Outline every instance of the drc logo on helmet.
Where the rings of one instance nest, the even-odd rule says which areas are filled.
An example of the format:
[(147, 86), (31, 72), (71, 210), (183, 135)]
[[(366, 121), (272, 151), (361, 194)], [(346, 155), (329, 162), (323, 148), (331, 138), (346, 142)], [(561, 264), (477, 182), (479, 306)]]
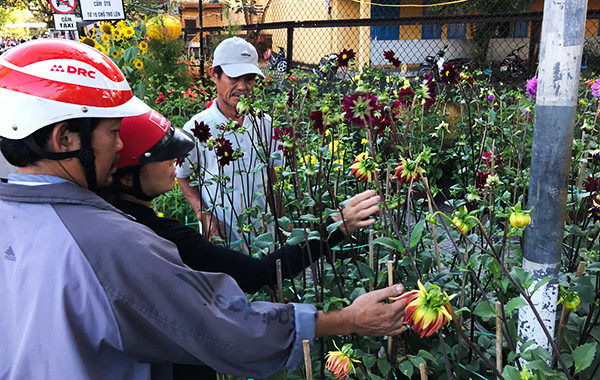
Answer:
[(66, 66), (66, 70), (64, 69), (62, 65), (56, 65), (56, 64), (49, 70), (52, 72), (64, 72), (72, 74), (74, 74), (95, 79), (96, 72), (91, 70), (87, 70), (83, 68), (80, 68), (72, 66)]

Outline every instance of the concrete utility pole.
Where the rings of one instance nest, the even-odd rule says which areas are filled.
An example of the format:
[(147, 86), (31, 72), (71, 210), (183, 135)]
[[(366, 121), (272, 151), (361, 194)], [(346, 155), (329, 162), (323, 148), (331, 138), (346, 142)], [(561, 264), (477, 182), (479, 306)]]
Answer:
[[(534, 206), (531, 225), (527, 227), (525, 238), (523, 268), (532, 275), (535, 281), (530, 290), (545, 277), (559, 277), (567, 194), (567, 183), (571, 162), (571, 156), (585, 26), (587, 0), (545, 0), (542, 30), (539, 70), (537, 91), (528, 205)], [(532, 300), (547, 329), (553, 337), (556, 318), (558, 291), (557, 280), (543, 286), (533, 295)], [(518, 334), (526, 341), (535, 341), (540, 346), (550, 351), (550, 342), (530, 307), (526, 306), (519, 310)]]

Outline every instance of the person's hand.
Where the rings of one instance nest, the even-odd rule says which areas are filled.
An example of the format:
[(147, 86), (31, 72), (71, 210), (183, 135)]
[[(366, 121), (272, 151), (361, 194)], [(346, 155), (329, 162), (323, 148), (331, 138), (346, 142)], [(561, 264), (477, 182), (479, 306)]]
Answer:
[(198, 211), (197, 215), (198, 219), (202, 225), (203, 235), (207, 239), (212, 242), (219, 242), (224, 240), (224, 235), (225, 229), (223, 223), (215, 217), (208, 211)]
[(367, 190), (352, 197), (341, 211), (341, 215), (332, 218), (335, 222), (343, 220), (343, 223), (339, 226), (343, 233), (347, 236), (359, 229), (373, 224), (376, 221), (371, 216), (375, 215), (379, 212), (379, 208), (378, 204), (381, 200), (374, 190)]
[(365, 336), (393, 336), (401, 333), (407, 328), (403, 325), (406, 304), (405, 300), (383, 303), (391, 297), (396, 297), (404, 292), (404, 286), (397, 284), (383, 289), (373, 291), (360, 296), (349, 306), (343, 310), (349, 313), (353, 325), (352, 332)]

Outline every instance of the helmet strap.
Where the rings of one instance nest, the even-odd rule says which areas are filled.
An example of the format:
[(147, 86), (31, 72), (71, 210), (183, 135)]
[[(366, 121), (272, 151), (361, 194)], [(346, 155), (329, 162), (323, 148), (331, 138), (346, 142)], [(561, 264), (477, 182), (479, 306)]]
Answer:
[(125, 193), (133, 196), (140, 200), (146, 201), (150, 201), (154, 199), (154, 197), (152, 197), (143, 192), (140, 179), (140, 175), (141, 165), (138, 165), (133, 168), (131, 172), (132, 180), (132, 187), (128, 187), (122, 186), (122, 191)]
[(81, 148), (79, 151), (77, 156), (85, 172), (88, 188), (91, 191), (95, 191), (97, 186), (97, 179), (95, 167), (95, 158), (91, 142), (91, 131), (90, 118), (78, 119), (81, 123), (80, 128), (80, 134)]

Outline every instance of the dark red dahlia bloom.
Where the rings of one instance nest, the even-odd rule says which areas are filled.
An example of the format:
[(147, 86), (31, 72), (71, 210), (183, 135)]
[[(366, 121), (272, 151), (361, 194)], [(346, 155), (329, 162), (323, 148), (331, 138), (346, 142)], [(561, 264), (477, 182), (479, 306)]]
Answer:
[(317, 110), (312, 112), (309, 116), (310, 119), (313, 120), (313, 124), (312, 128), (314, 131), (318, 131), (322, 136), (325, 132), (325, 127), (323, 117), (323, 112), (319, 109), (321, 108), (317, 107)]
[(393, 107), (398, 109), (401, 105), (408, 109), (412, 104), (415, 94), (413, 90), (409, 87), (405, 88), (401, 89), (399, 93), (398, 92), (399, 100), (393, 103)]
[(202, 121), (199, 124), (198, 121), (195, 121), (195, 127), (191, 129), (192, 134), (200, 141), (198, 142), (204, 143), (212, 136), (210, 132), (210, 126), (208, 125)]
[(484, 152), (482, 156), (482, 163), (488, 167), (488, 168), (492, 169), (492, 161), (494, 162), (494, 166), (495, 168), (499, 167), (500, 163), (502, 163), (502, 154), (495, 155), (491, 152)]
[(476, 174), (476, 182), (475, 186), (477, 190), (482, 191), (485, 189), (487, 178), (493, 173), (489, 172), (484, 172), (480, 170), (478, 170)]
[(589, 174), (584, 184), (584, 189), (585, 187), (586, 192), (593, 193), (597, 192), (600, 188), (600, 178), (595, 178), (590, 175)]
[(354, 58), (356, 54), (352, 49), (348, 50), (347, 49), (343, 49), (340, 53), (337, 54), (337, 59), (338, 67), (348, 67), (349, 61)]
[(370, 93), (363, 94), (355, 93), (349, 97), (344, 97), (345, 104), (341, 107), (345, 112), (345, 117), (352, 123), (365, 127), (366, 123), (370, 123), (374, 116), (374, 112), (382, 108), (376, 104), (378, 97), (369, 92)]
[(215, 138), (216, 145), (215, 143), (215, 153), (217, 157), (218, 163), (222, 166), (228, 165), (233, 159), (233, 154), (234, 152), (230, 141), (223, 137)]
[(392, 121), (391, 117), (387, 114), (385, 115), (377, 116), (373, 118), (372, 123), (372, 127), (377, 129), (377, 135), (378, 135), (384, 132), (388, 127), (392, 128)]
[(425, 75), (424, 80), (422, 84), (424, 90), (424, 96), (425, 102), (424, 107), (428, 110), (431, 106), (435, 104), (437, 100), (436, 93), (436, 87), (437, 87), (436, 83), (430, 75)]
[(389, 50), (391, 51), (384, 51), (384, 58), (394, 66), (397, 68), (400, 67), (401, 63), (401, 62), (396, 56), (394, 52), (395, 51)]
[(164, 96), (162, 92), (161, 91), (155, 101), (156, 104), (161, 104), (167, 101), (167, 100)]
[(454, 62), (450, 62), (443, 65), (442, 71), (440, 74), (440, 80), (442, 83), (449, 84), (456, 84), (459, 74), (454, 64)]
[(177, 167), (182, 167), (182, 166), (185, 161), (185, 157), (180, 157), (176, 159), (176, 163), (175, 163)]

